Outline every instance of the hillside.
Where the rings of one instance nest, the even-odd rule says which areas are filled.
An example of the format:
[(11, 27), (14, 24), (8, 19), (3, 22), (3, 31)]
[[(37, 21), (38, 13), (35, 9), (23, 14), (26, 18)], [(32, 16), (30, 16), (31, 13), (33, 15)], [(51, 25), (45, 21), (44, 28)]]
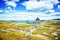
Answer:
[(35, 25), (35, 24), (21, 23), (17, 22), (5, 21), (4, 20), (2, 21), (1, 19), (0, 24), (0, 40), (60, 40), (60, 21), (54, 20), (47, 20), (43, 22), (40, 24), (40, 28), (36, 28)]

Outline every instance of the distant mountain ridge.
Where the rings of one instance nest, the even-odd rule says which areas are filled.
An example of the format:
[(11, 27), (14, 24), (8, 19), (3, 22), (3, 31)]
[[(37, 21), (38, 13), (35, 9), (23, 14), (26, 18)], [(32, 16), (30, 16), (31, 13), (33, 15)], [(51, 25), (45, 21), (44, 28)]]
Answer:
[(60, 19), (52, 19), (55, 20), (60, 20)]
[[(11, 20), (11, 22), (15, 22), (26, 23), (31, 24), (35, 24), (37, 22), (34, 20)], [(39, 21), (41, 22), (45, 21), (43, 20)]]
[[(35, 24), (36, 22), (35, 20), (0, 20), (0, 22), (19, 22), (19, 23), (28, 23), (28, 24)], [(40, 20), (40, 22), (42, 22), (43, 23), (44, 21), (48, 21), (48, 20)], [(60, 19), (53, 19), (54, 20), (60, 21)], [(49, 20), (50, 21), (50, 20)]]

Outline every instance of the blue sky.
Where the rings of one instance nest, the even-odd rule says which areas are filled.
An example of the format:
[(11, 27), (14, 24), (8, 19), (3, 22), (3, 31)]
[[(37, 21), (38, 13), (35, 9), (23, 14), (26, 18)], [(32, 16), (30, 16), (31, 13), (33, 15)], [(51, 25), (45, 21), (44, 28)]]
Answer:
[(42, 20), (47, 20), (56, 19), (60, 19), (60, 0), (0, 0), (0, 20), (35, 20), (36, 18), (37, 17), (38, 17)]

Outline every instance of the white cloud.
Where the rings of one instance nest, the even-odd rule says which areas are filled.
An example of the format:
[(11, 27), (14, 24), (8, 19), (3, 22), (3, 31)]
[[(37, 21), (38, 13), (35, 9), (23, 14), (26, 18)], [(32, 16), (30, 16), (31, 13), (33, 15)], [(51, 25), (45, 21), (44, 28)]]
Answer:
[(3, 12), (3, 10), (0, 10), (0, 12)]
[(32, 0), (22, 3), (22, 5), (26, 6), (27, 11), (28, 10), (38, 10), (42, 11), (51, 10), (53, 8), (53, 4), (51, 3), (46, 2), (48, 1), (42, 1), (36, 2), (38, 1), (30, 1)]
[[(60, 15), (60, 12), (54, 12), (49, 14), (51, 16), (57, 15)], [(47, 15), (48, 15), (48, 14), (47, 13)]]
[(25, 6), (26, 6), (27, 10), (31, 10), (38, 9), (42, 10), (45, 9), (49, 9), (49, 10), (53, 8), (53, 4), (49, 3), (48, 3), (45, 1), (35, 2), (37, 1), (29, 1), (22, 4)]
[(54, 10), (49, 10), (49, 12), (54, 13), (56, 11)]
[(8, 9), (11, 9), (11, 7), (8, 7)]
[[(52, 0), (40, 0), (39, 2), (37, 0), (32, 0), (22, 3), (24, 6), (26, 6), (26, 8), (27, 10), (34, 10), (36, 11), (39, 10), (39, 12), (17, 12), (12, 14), (11, 12), (6, 10), (6, 13), (8, 13), (8, 14), (0, 14), (0, 20), (35, 20), (36, 19), (36, 17), (39, 17), (41, 20), (50, 20), (50, 19), (57, 19), (57, 18), (60, 18), (60, 16), (54, 16), (60, 14), (60, 13), (55, 12), (55, 10), (52, 10), (54, 4), (58, 2), (55, 2), (54, 0), (52, 1)], [(16, 7), (17, 4), (15, 2), (16, 0), (13, 1), (6, 1), (7, 6), (12, 6), (12, 7)], [(11, 9), (10, 7), (8, 7), (8, 9)], [(47, 13), (50, 12), (50, 14), (46, 14)], [(17, 0), (18, 2), (19, 0)], [(0, 12), (1, 12), (1, 9)], [(44, 12), (41, 12), (44, 11)], [(10, 13), (9, 12), (10, 12)]]
[[(60, 18), (60, 16), (53, 16), (56, 14), (57, 15), (59, 13), (52, 13), (48, 15), (49, 14), (45, 14), (43, 13), (42, 15), (42, 12), (34, 12), (36, 13), (32, 12), (17, 12), (15, 13), (11, 14), (13, 13), (4, 14), (0, 14), (0, 20), (35, 20), (36, 18), (37, 17), (38, 17), (42, 20), (47, 20)], [(40, 14), (37, 14), (38, 13)]]
[(60, 9), (60, 5), (58, 5), (58, 9)]
[(29, 0), (32, 1), (38, 1), (36, 0)]
[[(47, 1), (47, 3), (51, 3), (56, 4), (58, 3), (58, 0), (38, 0), (41, 1)], [(32, 1), (39, 1), (37, 0), (29, 0)]]
[(7, 1), (5, 2), (7, 6), (17, 7), (16, 6), (17, 4), (15, 2), (11, 1)]
[(13, 0), (11, 1), (18, 2), (19, 2), (19, 0)]
[(58, 2), (58, 0), (39, 0), (41, 1), (45, 1), (55, 4), (59, 3)]

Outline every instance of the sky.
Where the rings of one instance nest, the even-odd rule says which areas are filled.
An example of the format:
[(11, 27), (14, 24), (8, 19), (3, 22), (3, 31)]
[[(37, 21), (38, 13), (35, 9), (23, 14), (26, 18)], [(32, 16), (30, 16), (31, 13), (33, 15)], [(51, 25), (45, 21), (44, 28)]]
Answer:
[(0, 0), (0, 20), (35, 20), (37, 17), (41, 19), (42, 20), (47, 20), (56, 19), (60, 19), (60, 0)]

